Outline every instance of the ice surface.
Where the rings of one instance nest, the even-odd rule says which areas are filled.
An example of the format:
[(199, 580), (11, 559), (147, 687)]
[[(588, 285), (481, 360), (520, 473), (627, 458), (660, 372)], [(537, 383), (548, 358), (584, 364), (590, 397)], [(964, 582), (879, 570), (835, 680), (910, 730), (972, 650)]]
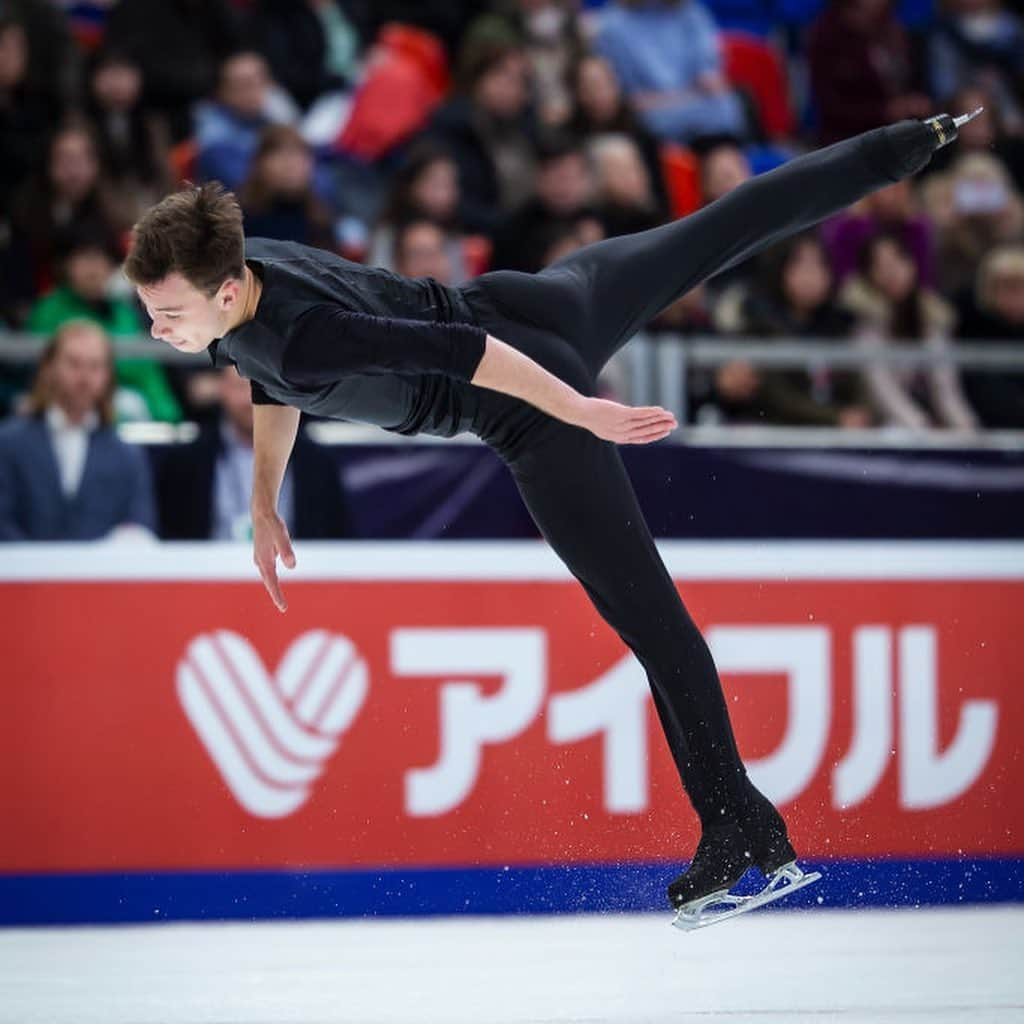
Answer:
[(0, 930), (0, 1023), (5, 1024), (470, 1024), (682, 1024), (714, 1021), (791, 1024), (810, 1021), (1002, 1024), (1024, 1020), (1024, 906), (938, 910), (763, 912), (689, 934), (670, 927), (670, 915), (480, 918), (236, 924), (165, 924), (135, 927)]

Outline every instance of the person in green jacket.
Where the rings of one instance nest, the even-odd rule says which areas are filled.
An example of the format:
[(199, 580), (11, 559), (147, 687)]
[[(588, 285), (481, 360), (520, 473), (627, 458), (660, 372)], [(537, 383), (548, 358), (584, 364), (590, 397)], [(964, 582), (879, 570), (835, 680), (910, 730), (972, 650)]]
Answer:
[[(118, 341), (132, 338), (144, 332), (136, 306), (127, 299), (111, 293), (110, 283), (119, 262), (103, 240), (83, 234), (65, 239), (59, 258), (62, 283), (37, 301), (30, 311), (26, 326), (29, 332), (51, 335), (63, 324), (71, 320), (89, 320), (102, 326), (112, 338), (116, 354)], [(169, 383), (163, 366), (157, 360), (142, 358), (118, 358), (115, 362), (118, 389), (117, 410), (118, 419), (149, 419), (176, 423), (182, 420), (182, 411)]]

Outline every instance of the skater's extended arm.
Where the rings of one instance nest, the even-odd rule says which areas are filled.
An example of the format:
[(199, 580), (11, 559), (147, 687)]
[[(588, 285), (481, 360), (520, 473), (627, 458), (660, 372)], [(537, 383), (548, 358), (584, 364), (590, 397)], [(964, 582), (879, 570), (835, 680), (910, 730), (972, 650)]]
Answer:
[(286, 405), (258, 404), (253, 406), (254, 420), (254, 458), (251, 509), (253, 528), (254, 562), (269, 593), (278, 609), (283, 612), (287, 609), (277, 577), (276, 560), (279, 555), (283, 564), (290, 568), (295, 567), (295, 558), (286, 524), (277, 511), (277, 503), (287, 464), (296, 439), (300, 416), (299, 410)]
[(488, 334), (484, 355), (472, 379), (473, 384), (519, 398), (560, 420), (589, 430), (600, 438), (618, 443), (646, 443), (664, 438), (677, 425), (673, 414), (659, 407), (628, 407), (617, 403), (584, 396), (549, 372), (527, 356), (496, 338)]
[(475, 324), (430, 322), (370, 316), (327, 304), (320, 304), (302, 312), (290, 332), (282, 360), (282, 371), (287, 380), (297, 385), (318, 386), (348, 374), (439, 373), (521, 399), (560, 420), (588, 429), (600, 438), (620, 443), (644, 443), (662, 438), (677, 425), (671, 414), (657, 407), (634, 408), (583, 396), (524, 354), (488, 334)]

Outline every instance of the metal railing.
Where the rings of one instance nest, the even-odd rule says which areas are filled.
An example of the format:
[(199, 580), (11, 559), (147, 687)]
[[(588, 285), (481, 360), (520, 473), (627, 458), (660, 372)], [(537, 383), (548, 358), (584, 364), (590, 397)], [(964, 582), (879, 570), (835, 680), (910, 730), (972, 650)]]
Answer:
[[(897, 343), (868, 347), (855, 342), (818, 339), (802, 341), (766, 341), (762, 338), (659, 335), (638, 334), (611, 360), (603, 376), (626, 402), (639, 405), (658, 404), (672, 411), (683, 425), (688, 423), (691, 374), (741, 359), (758, 368), (853, 369), (882, 364), (908, 369), (951, 364), (963, 369), (987, 372), (1013, 371), (1024, 373), (1024, 344), (1009, 342), (971, 342), (950, 344), (939, 351), (921, 344)], [(673, 437), (690, 444), (737, 445), (779, 444), (784, 445), (899, 446), (912, 445), (952, 447), (1024, 448), (1024, 431), (995, 431), (966, 435), (943, 429), (871, 428), (862, 430), (768, 425), (683, 426)], [(170, 365), (210, 367), (207, 354), (186, 354), (142, 335), (115, 343), (119, 358), (150, 358)], [(0, 332), (0, 364), (33, 362), (47, 341), (38, 335)], [(314, 434), (325, 443), (363, 442), (384, 437), (374, 428), (335, 422), (315, 424)], [(141, 442), (178, 439), (190, 433), (188, 428), (146, 423), (125, 425), (125, 435)]]

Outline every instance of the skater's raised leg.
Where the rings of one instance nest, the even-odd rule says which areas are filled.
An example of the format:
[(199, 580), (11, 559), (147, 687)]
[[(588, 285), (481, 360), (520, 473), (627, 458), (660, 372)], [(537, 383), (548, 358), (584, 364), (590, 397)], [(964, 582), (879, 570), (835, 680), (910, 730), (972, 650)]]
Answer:
[(685, 218), (646, 231), (593, 243), (571, 254), (536, 275), (505, 271), (487, 274), (472, 283), (508, 316), (553, 331), (570, 342), (583, 358), (591, 374), (596, 375), (621, 345), (669, 304), (703, 280), (832, 215), (866, 195), (922, 168), (939, 144), (935, 130), (927, 122), (907, 121), (870, 131), (800, 157), (752, 179), (709, 206)]

